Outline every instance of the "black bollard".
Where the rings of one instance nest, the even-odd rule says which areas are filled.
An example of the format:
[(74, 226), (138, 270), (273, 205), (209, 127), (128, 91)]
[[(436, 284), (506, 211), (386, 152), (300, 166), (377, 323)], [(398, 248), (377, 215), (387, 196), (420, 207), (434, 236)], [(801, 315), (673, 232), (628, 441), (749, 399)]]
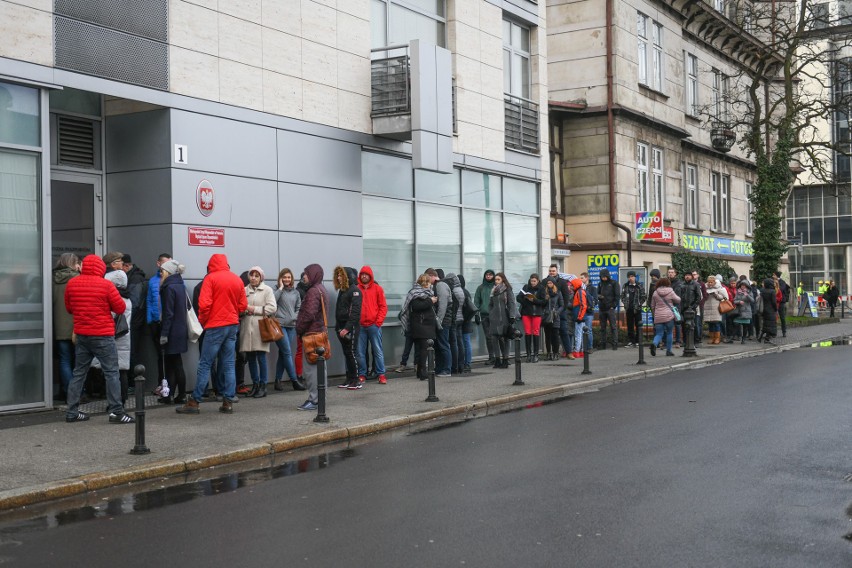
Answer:
[(584, 323), (583, 328), (583, 344), (584, 348), (583, 357), (583, 363), (584, 367), (581, 374), (591, 374), (590, 368), (590, 356), (591, 340), (590, 338), (591, 334), (587, 332), (588, 328)]
[(428, 395), (425, 401), (428, 402), (436, 402), (440, 399), (436, 396), (435, 373), (435, 361), (434, 340), (430, 339), (427, 342), (427, 367), (426, 372), (428, 380)]
[(693, 309), (689, 308), (689, 309), (684, 310), (683, 319), (684, 351), (682, 357), (696, 357), (697, 354), (694, 343), (695, 313)]
[(515, 364), (515, 380), (512, 384), (519, 386), (525, 384), (522, 379), (522, 373), (521, 356), (520, 352), (521, 348), (521, 344), (520, 340), (522, 333), (518, 330), (514, 330), (515, 356), (514, 362)]
[(140, 455), (149, 454), (150, 450), (145, 443), (145, 395), (146, 389), (145, 384), (146, 380), (144, 376), (146, 368), (142, 365), (137, 365), (134, 367), (135, 409), (135, 426), (135, 445), (129, 452), (134, 455)]
[(327, 386), (326, 363), (324, 356), (325, 350), (322, 346), (315, 349), (317, 356), (317, 384), (318, 396), (317, 415), (313, 421), (320, 423), (325, 423), (329, 422), (329, 418), (326, 414), (326, 396)]
[(637, 343), (639, 359), (636, 364), (639, 365), (643, 365), (647, 364), (644, 358), (644, 347), (643, 343), (644, 327), (644, 316), (641, 308), (637, 307), (636, 312), (636, 317), (638, 329), (637, 334), (638, 341)]

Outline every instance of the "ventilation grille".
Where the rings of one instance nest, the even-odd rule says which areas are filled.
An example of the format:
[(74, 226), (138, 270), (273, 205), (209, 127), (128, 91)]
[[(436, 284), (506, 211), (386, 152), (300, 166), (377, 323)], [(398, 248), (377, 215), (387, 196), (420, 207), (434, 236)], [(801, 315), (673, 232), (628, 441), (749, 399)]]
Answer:
[(168, 91), (168, 48), (166, 44), (60, 16), (54, 16), (54, 47), (55, 67), (76, 71), (82, 73)]
[(61, 164), (92, 168), (95, 168), (95, 125), (93, 121), (61, 115), (57, 115), (58, 161)]
[(54, 14), (98, 25), (104, 27), (166, 43), (168, 39), (168, 0), (54, 0)]

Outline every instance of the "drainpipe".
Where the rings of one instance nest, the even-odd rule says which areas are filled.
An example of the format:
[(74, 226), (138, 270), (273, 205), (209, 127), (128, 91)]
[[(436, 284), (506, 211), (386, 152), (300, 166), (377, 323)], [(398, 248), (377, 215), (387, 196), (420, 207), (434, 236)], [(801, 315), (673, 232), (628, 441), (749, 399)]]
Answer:
[(613, 106), (614, 102), (613, 87), (614, 80), (613, 69), (613, 0), (606, 0), (606, 63), (607, 85), (607, 114), (608, 136), (608, 167), (609, 189), (609, 203), (610, 223), (625, 232), (627, 244), (627, 265), (632, 267), (632, 233), (630, 228), (616, 220), (615, 163), (615, 135)]

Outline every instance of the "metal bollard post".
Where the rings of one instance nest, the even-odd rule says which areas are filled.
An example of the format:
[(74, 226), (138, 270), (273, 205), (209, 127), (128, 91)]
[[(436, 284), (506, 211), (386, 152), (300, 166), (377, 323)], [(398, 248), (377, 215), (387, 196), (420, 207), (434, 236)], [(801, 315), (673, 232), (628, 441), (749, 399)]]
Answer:
[(326, 363), (324, 356), (325, 350), (322, 346), (315, 349), (317, 356), (317, 380), (318, 400), (317, 415), (313, 421), (319, 423), (325, 423), (329, 422), (329, 418), (326, 414), (326, 396), (327, 386)]
[(643, 313), (641, 309), (637, 308), (636, 313), (637, 324), (638, 328), (637, 335), (638, 340), (637, 345), (639, 358), (636, 364), (639, 365), (643, 365), (647, 364), (644, 358), (644, 347), (643, 343), (644, 327), (645, 329)]
[(697, 353), (695, 349), (694, 340), (695, 316), (695, 311), (690, 308), (685, 310), (684, 309), (683, 320), (684, 350), (682, 357), (696, 357)]
[(583, 325), (583, 345), (584, 349), (583, 354), (583, 363), (584, 367), (581, 374), (591, 374), (590, 368), (590, 356), (591, 340), (590, 335), (591, 334), (587, 333), (588, 327), (585, 325)]
[(520, 340), (522, 333), (518, 330), (514, 330), (515, 356), (514, 360), (515, 366), (515, 380), (512, 384), (519, 386), (525, 384), (522, 379), (522, 373), (521, 356), (520, 352), (521, 348), (521, 344)]
[(426, 370), (428, 381), (428, 395), (425, 401), (428, 402), (436, 402), (440, 400), (436, 395), (435, 372), (435, 359), (434, 340), (430, 339), (427, 342), (427, 370)]
[(140, 455), (149, 454), (150, 450), (145, 443), (145, 393), (145, 367), (137, 364), (134, 368), (135, 381), (134, 379), (135, 397), (135, 445), (129, 452), (134, 455)]

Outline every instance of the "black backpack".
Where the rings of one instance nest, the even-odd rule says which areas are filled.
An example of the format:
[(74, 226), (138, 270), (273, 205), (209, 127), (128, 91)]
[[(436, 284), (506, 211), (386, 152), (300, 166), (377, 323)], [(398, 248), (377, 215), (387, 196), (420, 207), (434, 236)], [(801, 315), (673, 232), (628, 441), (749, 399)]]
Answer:
[(473, 319), (478, 312), (479, 311), (476, 307), (469, 292), (465, 289), (463, 289), (465, 301), (462, 307), (462, 313), (464, 322), (467, 322)]

